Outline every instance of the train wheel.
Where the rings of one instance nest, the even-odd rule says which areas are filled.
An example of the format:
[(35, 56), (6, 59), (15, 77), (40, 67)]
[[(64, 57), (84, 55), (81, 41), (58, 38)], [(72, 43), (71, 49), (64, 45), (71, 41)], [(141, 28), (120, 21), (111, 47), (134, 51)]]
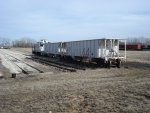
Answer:
[(107, 62), (105, 62), (104, 65), (105, 68), (107, 68)]
[(111, 63), (112, 62), (108, 60), (107, 64), (107, 68), (110, 69)]
[(121, 68), (121, 61), (122, 60), (118, 59), (115, 61), (118, 63), (115, 65), (119, 68)]
[(97, 61), (97, 65), (100, 67), (104, 67), (105, 65), (104, 60), (99, 60), (101, 61)]

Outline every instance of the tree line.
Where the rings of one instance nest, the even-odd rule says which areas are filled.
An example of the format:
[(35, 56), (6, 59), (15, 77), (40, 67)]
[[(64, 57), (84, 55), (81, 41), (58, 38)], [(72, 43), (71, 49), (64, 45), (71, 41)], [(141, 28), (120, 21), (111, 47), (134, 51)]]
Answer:
[[(14, 40), (10, 40), (9, 38), (0, 37), (0, 46), (4, 46), (17, 47), (30, 48), (37, 42), (32, 38), (25, 37), (23, 38)], [(135, 44), (139, 43), (145, 45), (150, 45), (150, 38), (138, 37), (133, 37), (131, 38), (127, 38), (126, 41), (127, 39), (127, 44)]]
[(36, 41), (34, 39), (26, 37), (20, 39), (12, 40), (8, 39), (10, 38), (6, 38), (0, 37), (0, 46), (4, 46), (15, 47), (30, 48), (32, 47), (35, 42), (36, 44)]
[(150, 38), (140, 37), (136, 38), (138, 37), (133, 37), (131, 38), (127, 38), (127, 44), (139, 44), (137, 43), (144, 45), (150, 45)]
[(28, 38), (21, 38), (21, 39), (13, 41), (12, 42), (12, 46), (15, 47), (20, 47), (27, 48), (31, 48), (36, 41), (34, 39)]

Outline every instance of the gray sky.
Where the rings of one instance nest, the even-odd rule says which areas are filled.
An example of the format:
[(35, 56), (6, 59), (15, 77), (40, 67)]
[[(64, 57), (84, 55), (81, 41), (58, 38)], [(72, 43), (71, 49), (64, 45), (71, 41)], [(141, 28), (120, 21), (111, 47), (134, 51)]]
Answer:
[(9, 38), (14, 39), (25, 37), (30, 37), (38, 40), (42, 38), (47, 39), (50, 41), (62, 41), (75, 40), (99, 38), (108, 37), (117, 37), (121, 38), (134, 37), (138, 37), (142, 36), (146, 37), (150, 37), (150, 0), (0, 0), (0, 36)]

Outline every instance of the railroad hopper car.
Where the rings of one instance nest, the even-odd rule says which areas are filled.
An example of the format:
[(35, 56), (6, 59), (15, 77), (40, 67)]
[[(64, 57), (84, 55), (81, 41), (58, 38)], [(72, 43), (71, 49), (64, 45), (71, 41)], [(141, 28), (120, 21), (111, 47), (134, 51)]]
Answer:
[(55, 43), (47, 42), (49, 43), (45, 43), (44, 49), (45, 55), (52, 57), (58, 57), (60, 53), (59, 48), (60, 43)]
[[(83, 62), (94, 62), (98, 64), (99, 65), (104, 65), (111, 66), (109, 65), (114, 64), (118, 67), (120, 67), (121, 63), (121, 62), (126, 60), (126, 50), (122, 56), (119, 51), (119, 47), (120, 39), (95, 39), (93, 40), (89, 40), (75, 41), (65, 42), (51, 43), (49, 42), (44, 44), (44, 52), (43, 53), (49, 56), (62, 58), (67, 59), (71, 59)], [(124, 40), (123, 40), (125, 44), (126, 46), (126, 41)]]

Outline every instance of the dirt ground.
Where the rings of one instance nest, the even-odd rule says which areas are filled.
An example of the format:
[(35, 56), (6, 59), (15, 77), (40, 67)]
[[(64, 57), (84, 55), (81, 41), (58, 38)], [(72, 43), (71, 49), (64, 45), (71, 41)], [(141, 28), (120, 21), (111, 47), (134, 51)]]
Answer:
[[(111, 113), (150, 113), (150, 51), (127, 51), (127, 61), (122, 68), (118, 69), (118, 68), (105, 69), (105, 68), (92, 69), (88, 69), (85, 71), (78, 71), (73, 73), (69, 72), (62, 72), (54, 74), (52, 73), (39, 74), (38, 76), (34, 76), (19, 78), (0, 78), (0, 113)], [(6, 74), (8, 77), (9, 71), (2, 66), (0, 66), (0, 72)], [(14, 49), (25, 52), (31, 51), (20, 49)]]
[(20, 51), (26, 53), (31, 53), (32, 52), (32, 48), (11, 48), (12, 51)]

